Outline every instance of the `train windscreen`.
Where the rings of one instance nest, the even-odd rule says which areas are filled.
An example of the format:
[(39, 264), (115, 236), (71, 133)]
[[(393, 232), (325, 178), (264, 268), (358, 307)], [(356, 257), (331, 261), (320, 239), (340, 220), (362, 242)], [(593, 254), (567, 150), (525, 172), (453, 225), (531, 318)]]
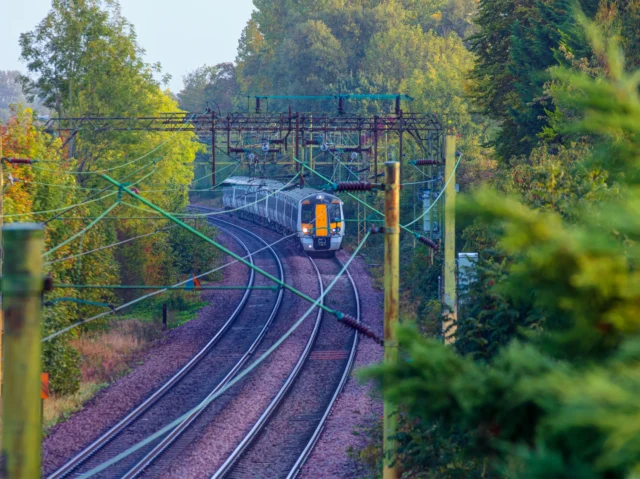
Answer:
[(309, 201), (305, 201), (302, 203), (301, 218), (301, 223), (306, 224), (313, 224), (315, 217), (315, 210), (314, 206)]
[(331, 203), (328, 207), (328, 213), (331, 224), (332, 223), (342, 222), (340, 207), (340, 205), (335, 203)]

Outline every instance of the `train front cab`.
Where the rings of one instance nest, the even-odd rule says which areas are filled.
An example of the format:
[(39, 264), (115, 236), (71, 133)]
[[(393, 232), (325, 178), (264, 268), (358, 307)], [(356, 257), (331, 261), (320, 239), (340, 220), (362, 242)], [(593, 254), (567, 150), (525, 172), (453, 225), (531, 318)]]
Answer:
[(303, 248), (306, 252), (328, 252), (340, 250), (344, 233), (344, 226), (342, 206), (340, 200), (332, 195), (318, 194), (306, 198), (301, 201), (300, 218), (301, 243)]

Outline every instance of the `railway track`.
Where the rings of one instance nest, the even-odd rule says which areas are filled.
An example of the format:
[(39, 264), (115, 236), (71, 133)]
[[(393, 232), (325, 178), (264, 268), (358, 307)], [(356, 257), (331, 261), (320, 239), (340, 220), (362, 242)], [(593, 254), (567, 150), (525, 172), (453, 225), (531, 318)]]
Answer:
[[(167, 467), (171, 463), (171, 459), (179, 455), (180, 451), (174, 451), (173, 454), (167, 454), (170, 448), (181, 442), (183, 447), (176, 449), (182, 449), (192, 442), (197, 434), (193, 427), (196, 423), (207, 411), (207, 407), (193, 413), (161, 441), (142, 459), (121, 478), (124, 479), (133, 479), (147, 473), (151, 467), (165, 455), (173, 456), (163, 461)], [(262, 345), (262, 341), (266, 333), (266, 326), (246, 354), (218, 385), (204, 400), (207, 401), (222, 389), (236, 374), (240, 372), (250, 357), (255, 354), (258, 347)], [(262, 238), (243, 227), (223, 220), (210, 218), (209, 222), (222, 229), (231, 227), (237, 229), (261, 242), (267, 245)], [(204, 424), (214, 419), (214, 414), (210, 414), (211, 417), (201, 419)], [(271, 324), (275, 314), (275, 309), (269, 319), (267, 325)], [(155, 471), (159, 472), (164, 467), (157, 467)], [(234, 393), (230, 392), (228, 397), (233, 397)], [(218, 410), (223, 409), (218, 406)], [(153, 477), (154, 473), (149, 475)]]
[[(355, 358), (358, 338), (355, 333), (347, 331), (331, 318), (323, 322), (320, 310), (316, 326), (296, 366), (287, 380), (258, 421), (214, 475), (212, 479), (232, 478), (236, 479), (259, 478), (293, 478), (297, 476), (320, 436), (332, 407), (347, 380)], [(357, 288), (348, 270), (324, 299), (328, 306), (349, 313), (360, 320), (360, 306)], [(338, 259), (311, 260), (325, 288), (343, 266)]]
[[(247, 290), (233, 313), (216, 334), (188, 363), (161, 387), (117, 424), (48, 477), (52, 479), (58, 479), (87, 472), (102, 463), (114, 457), (139, 441), (192, 409), (228, 382), (242, 367), (258, 346), (282, 304), (283, 289), (275, 296), (271, 290)], [(99, 473), (94, 477), (134, 477), (144, 470), (149, 461), (151, 453), (156, 452), (154, 459), (158, 457), (179, 437), (184, 437), (193, 428), (183, 428), (178, 435), (166, 435)], [(256, 235), (246, 233), (244, 240), (228, 231), (226, 232), (245, 250), (251, 263), (261, 267), (284, 281), (284, 273), (281, 261), (275, 251)], [(267, 279), (257, 275), (251, 269), (247, 286), (273, 285)], [(259, 314), (266, 311), (270, 311), (269, 315)], [(159, 449), (160, 444), (165, 444), (164, 448)]]
[[(266, 409), (213, 477), (252, 478), (274, 477), (292, 478), (297, 476), (321, 434), (327, 417), (351, 370), (357, 346), (357, 336), (341, 327), (332, 318), (323, 323), (323, 311), (318, 308), (313, 329), (296, 364)], [(261, 343), (282, 302), (283, 290), (281, 289), (266, 321), (257, 325), (244, 326), (241, 318), (250, 324), (249, 317), (265, 316), (264, 294), (257, 296), (255, 290), (247, 290), (236, 310), (217, 334), (184, 368), (123, 420), (49, 477), (58, 478), (81, 474), (112, 458), (220, 391), (243, 367), (258, 348), (267, 349)], [(146, 474), (153, 476), (166, 469), (225, 406), (238, 393), (235, 386), (210, 405), (190, 415), (176, 428), (157, 440), (94, 476), (131, 479)], [(327, 296), (328, 305), (359, 318), (360, 312), (358, 291), (348, 270)], [(284, 272), (277, 254), (258, 236), (237, 224), (211, 218), (211, 222), (226, 232), (247, 251), (257, 251), (256, 244), (267, 246), (266, 250), (277, 265), (278, 273), (274, 275), (284, 280)], [(315, 271), (321, 292), (343, 266), (338, 259), (314, 260), (309, 258)], [(269, 271), (264, 258), (255, 260), (261, 253), (248, 255), (251, 262)], [(167, 415), (167, 405), (156, 407), (164, 402), (175, 405), (181, 396), (188, 399)], [(256, 285), (269, 281), (252, 273), (246, 286)], [(259, 327), (260, 331), (247, 348), (246, 333)], [(244, 355), (238, 352), (237, 336), (245, 336)], [(245, 237), (244, 241), (229, 232), (229, 228), (236, 229)], [(217, 368), (214, 374), (203, 374), (207, 368)], [(192, 374), (192, 370), (200, 370), (200, 374)]]

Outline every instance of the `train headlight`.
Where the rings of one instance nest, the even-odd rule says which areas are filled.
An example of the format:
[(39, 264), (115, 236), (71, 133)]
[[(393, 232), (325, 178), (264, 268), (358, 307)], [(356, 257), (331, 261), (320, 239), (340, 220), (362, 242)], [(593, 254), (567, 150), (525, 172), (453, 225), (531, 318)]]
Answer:
[(302, 229), (303, 233), (307, 233), (309, 232), (308, 228), (304, 227)]

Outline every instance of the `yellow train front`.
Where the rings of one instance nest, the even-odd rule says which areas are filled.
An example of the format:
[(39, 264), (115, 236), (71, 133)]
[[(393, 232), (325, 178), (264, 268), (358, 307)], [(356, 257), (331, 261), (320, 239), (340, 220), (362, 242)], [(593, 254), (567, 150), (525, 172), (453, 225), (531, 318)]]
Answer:
[(341, 249), (344, 232), (344, 221), (341, 201), (337, 197), (319, 191), (315, 191), (300, 201), (300, 218), (299, 237), (303, 250), (307, 252), (334, 252)]
[(227, 210), (251, 221), (258, 222), (284, 234), (297, 234), (301, 247), (305, 252), (332, 255), (341, 248), (345, 232), (342, 202), (337, 197), (322, 191), (306, 187), (289, 186), (274, 180), (245, 177), (231, 177), (226, 179), (223, 191), (223, 204)]

